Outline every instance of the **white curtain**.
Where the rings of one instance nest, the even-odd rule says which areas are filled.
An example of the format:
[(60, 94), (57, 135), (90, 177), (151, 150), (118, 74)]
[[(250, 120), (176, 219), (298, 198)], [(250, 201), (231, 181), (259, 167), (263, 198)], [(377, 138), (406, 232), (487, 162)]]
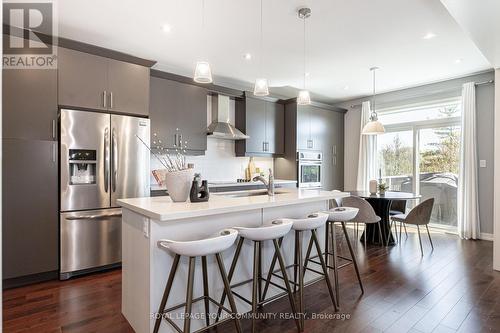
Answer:
[(376, 175), (377, 164), (376, 160), (377, 144), (377, 135), (362, 135), (362, 129), (369, 121), (371, 111), (370, 110), (370, 102), (365, 100), (362, 104), (360, 130), (360, 135), (359, 154), (358, 165), (357, 184), (356, 189), (359, 191), (369, 191), (369, 181), (377, 178)]
[(463, 85), (462, 90), (461, 146), (460, 155), (460, 163), (457, 200), (458, 198), (458, 232), (460, 237), (466, 239), (478, 239), (480, 236), (480, 222), (478, 206), (477, 158), (476, 125), (476, 107), (475, 86), (474, 82), (470, 82)]

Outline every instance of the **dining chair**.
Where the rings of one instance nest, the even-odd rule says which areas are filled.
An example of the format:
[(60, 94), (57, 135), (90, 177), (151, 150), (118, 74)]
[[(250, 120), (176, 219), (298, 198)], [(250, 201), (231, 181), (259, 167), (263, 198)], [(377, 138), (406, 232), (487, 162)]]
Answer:
[[(377, 224), (378, 226), (379, 237), (382, 246), (384, 245), (382, 231), (380, 223), (381, 219), (379, 216), (377, 216), (373, 208), (370, 203), (363, 199), (359, 197), (353, 196), (343, 198), (342, 206), (347, 207), (353, 207), (359, 209), (358, 213), (355, 218), (350, 221), (353, 223), (361, 223), (365, 224), (365, 229), (364, 244), (366, 250), (367, 242), (367, 230), (366, 226), (369, 224)], [(375, 235), (373, 233), (373, 238)]]
[(392, 227), (392, 223), (396, 221), (405, 224), (416, 225), (417, 229), (418, 236), (422, 257), (423, 255), (423, 250), (420, 231), (420, 226), (425, 225), (429, 239), (432, 250), (434, 249), (431, 237), (429, 230), (428, 225), (430, 221), (432, 211), (434, 203), (434, 198), (430, 198), (422, 202), (415, 207), (407, 214), (401, 214), (395, 215), (391, 217), (391, 225), (389, 231)]
[[(393, 200), (392, 199), (390, 208), (389, 215), (392, 216), (398, 215), (407, 213), (406, 212), (406, 205), (407, 201), (405, 200)], [(399, 242), (401, 242), (402, 229), (404, 228), (406, 239), (408, 236), (407, 230), (405, 224), (400, 222), (399, 227)], [(394, 226), (394, 227), (396, 239), (398, 238), (398, 234), (397, 225), (395, 221)]]

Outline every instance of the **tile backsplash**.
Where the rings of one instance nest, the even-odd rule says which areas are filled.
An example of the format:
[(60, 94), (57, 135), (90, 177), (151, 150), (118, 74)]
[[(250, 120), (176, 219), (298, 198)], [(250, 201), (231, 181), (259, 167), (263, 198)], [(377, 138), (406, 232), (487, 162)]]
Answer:
[[(204, 156), (187, 156), (187, 163), (193, 163), (195, 167), (195, 172), (201, 173), (203, 179), (207, 179), (210, 181), (235, 181), (239, 178), (244, 178), (245, 174), (245, 170), (249, 161), (249, 157), (235, 157), (235, 141), (212, 138), (207, 138), (207, 149)], [(259, 157), (255, 157), (254, 162), (255, 166), (261, 169), (267, 174), (269, 168), (273, 169), (273, 158)], [(151, 170), (159, 169), (163, 168), (160, 162), (153, 156), (151, 156)], [(151, 185), (156, 184), (155, 178), (151, 175)]]

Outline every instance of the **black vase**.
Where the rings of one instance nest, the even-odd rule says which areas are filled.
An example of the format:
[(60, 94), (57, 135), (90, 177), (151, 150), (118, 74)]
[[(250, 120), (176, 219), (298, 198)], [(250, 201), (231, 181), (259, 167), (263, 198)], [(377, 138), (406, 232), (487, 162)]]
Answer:
[(201, 186), (199, 186), (197, 181), (192, 181), (192, 186), (190, 192), (190, 201), (193, 202), (205, 202), (209, 200), (209, 189), (207, 180), (203, 180)]

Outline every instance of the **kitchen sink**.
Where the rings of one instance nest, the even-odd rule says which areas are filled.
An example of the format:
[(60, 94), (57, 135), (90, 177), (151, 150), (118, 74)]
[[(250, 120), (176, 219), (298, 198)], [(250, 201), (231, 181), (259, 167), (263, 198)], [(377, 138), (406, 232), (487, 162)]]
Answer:
[[(256, 190), (252, 191), (245, 191), (231, 192), (219, 193), (215, 193), (215, 195), (219, 195), (221, 196), (234, 198), (241, 197), (263, 196), (268, 196), (267, 190), (260, 190), (254, 191)], [(284, 194), (289, 192), (282, 190), (276, 190), (275, 188), (275, 195)]]

